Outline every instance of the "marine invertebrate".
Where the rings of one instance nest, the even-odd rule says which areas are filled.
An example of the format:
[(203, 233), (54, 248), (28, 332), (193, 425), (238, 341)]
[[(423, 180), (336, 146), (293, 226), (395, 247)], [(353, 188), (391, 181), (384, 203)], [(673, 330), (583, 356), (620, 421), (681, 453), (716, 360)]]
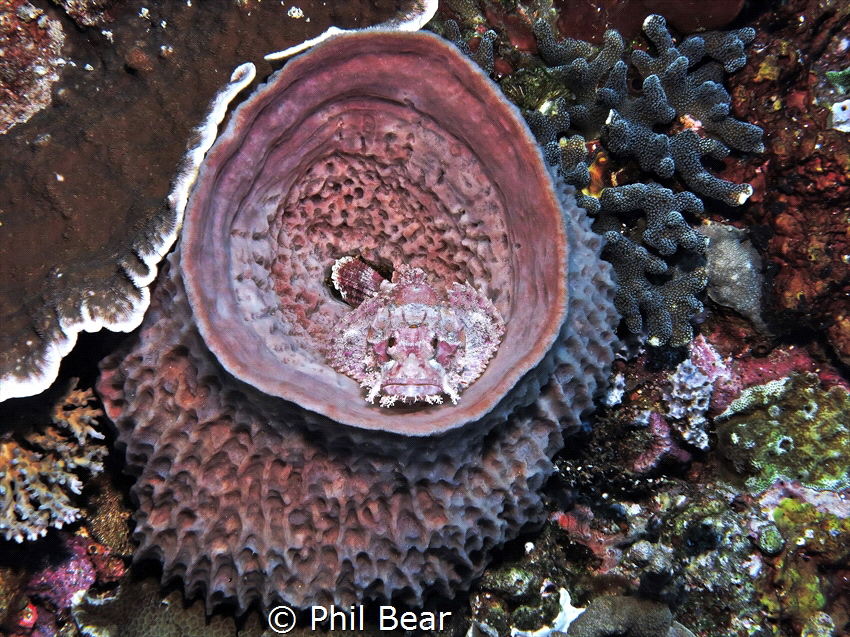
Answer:
[(826, 71), (847, 68), (847, 39), (844, 33), (850, 12), (849, 6), (828, 7), (796, 0), (792, 5), (781, 5), (770, 19), (766, 16), (753, 25), (762, 33), (772, 24), (783, 25), (765, 39), (757, 64), (750, 64), (733, 78), (736, 112), (750, 111), (769, 141), (765, 155), (758, 158), (759, 167), (735, 171), (751, 179), (759, 195), (750, 202), (747, 218), (757, 219), (772, 230), (768, 243), (759, 245), (767, 264), (776, 270), (770, 281), (775, 306), (770, 308), (782, 318), (770, 326), (777, 331), (811, 330), (826, 337), (845, 366), (850, 360), (850, 296), (850, 262), (844, 255), (850, 254), (850, 237), (846, 232), (848, 217), (842, 212), (850, 209), (850, 135), (827, 128), (830, 105), (848, 98), (825, 79)]
[[(0, 400), (34, 394), (46, 388), (56, 377), (61, 359), (72, 349), (80, 331), (94, 332), (104, 327), (116, 331), (129, 332), (139, 326), (150, 299), (149, 287), (156, 275), (156, 264), (170, 249), (175, 241), (185, 205), (184, 184), (197, 173), (199, 163), (215, 137), (215, 132), (226, 112), (229, 101), (253, 79), (253, 71), (244, 66), (237, 69), (226, 86), (221, 89), (197, 134), (194, 147), (186, 156), (165, 209), (147, 222), (135, 240), (129, 242), (127, 253), (107, 260), (108, 276), (96, 282), (90, 276), (83, 284), (47, 294), (48, 302), (38, 309), (32, 308), (23, 311), (18, 307), (12, 312), (18, 320), (21, 314), (33, 314), (23, 332), (26, 336), (3, 333), (0, 337), (4, 345), (0, 354)], [(65, 272), (60, 268), (53, 268), (50, 285), (58, 285)], [(11, 326), (19, 321), (8, 320)]]
[(680, 423), (677, 428), (685, 441), (703, 450), (707, 450), (709, 446), (707, 429), (709, 424), (705, 415), (709, 407), (713, 387), (711, 378), (703, 372), (689, 359), (679, 365), (670, 379), (670, 385), (664, 390), (664, 398), (667, 405), (667, 415)]
[(96, 571), (88, 552), (89, 540), (79, 536), (75, 536), (63, 541), (66, 556), (59, 564), (51, 564), (37, 573), (28, 583), (27, 588), (28, 592), (50, 602), (60, 609), (66, 609), (70, 607), (75, 596), (80, 592), (85, 593), (96, 580)]
[(732, 463), (737, 471), (747, 476), (747, 487), (755, 491), (762, 492), (777, 480), (798, 481), (804, 486), (820, 490), (839, 490), (850, 486), (850, 472), (846, 460), (846, 451), (850, 443), (847, 415), (850, 411), (850, 395), (840, 384), (824, 391), (816, 374), (802, 373), (749, 388), (715, 419), (721, 451)]
[[(731, 205), (741, 205), (753, 191), (749, 185), (725, 182), (709, 175), (700, 162), (704, 155), (721, 158), (728, 153), (727, 145), (745, 152), (762, 152), (761, 128), (730, 117), (730, 97), (720, 82), (723, 71), (730, 73), (740, 69), (746, 60), (742, 47), (756, 36), (752, 28), (728, 32), (715, 32), (689, 36), (676, 46), (661, 16), (651, 15), (644, 21), (644, 31), (656, 50), (657, 56), (636, 49), (631, 56), (632, 62), (644, 78), (642, 95), (630, 97), (626, 81), (628, 66), (620, 58), (624, 50), (622, 39), (615, 31), (607, 31), (602, 48), (590, 59), (591, 49), (572, 40), (556, 43), (546, 22), (540, 20), (534, 25), (541, 55), (574, 96), (573, 103), (557, 116), (570, 119), (561, 122), (561, 134), (571, 127), (590, 139), (600, 135), (615, 154), (637, 157), (643, 169), (666, 178), (677, 172), (691, 188), (702, 194), (720, 199)], [(653, 131), (655, 125), (669, 125), (675, 117), (687, 117), (691, 127), (669, 136)], [(715, 60), (696, 67), (707, 56)], [(695, 128), (712, 137), (702, 137)], [(607, 77), (604, 87), (598, 86)]]
[[(426, 281), (426, 273), (420, 269), (400, 266), (396, 271), (392, 282), (384, 281), (332, 330), (329, 361), (335, 369), (352, 377), (368, 390), (366, 400), (371, 403), (380, 395), (380, 406), (391, 407), (399, 400), (403, 403), (441, 403), (443, 393), (456, 405), (460, 392), (478, 378), (497, 349), (504, 330), (504, 322), (492, 302), (470, 285), (456, 282), (447, 290), (437, 289)], [(338, 260), (334, 267), (334, 281), (339, 282), (341, 273)]]
[[(740, 69), (745, 62), (744, 45), (755, 37), (754, 29), (694, 34), (675, 44), (662, 17), (654, 14), (644, 21), (644, 30), (656, 54), (635, 50), (630, 59), (644, 80), (639, 96), (630, 94), (627, 79), (629, 66), (621, 59), (625, 46), (617, 31), (608, 30), (598, 52), (584, 42), (568, 39), (557, 43), (547, 22), (540, 20), (534, 26), (540, 54), (548, 65), (547, 78), (566, 87), (557, 98), (547, 94), (544, 101), (523, 112), (551, 162), (568, 183), (585, 190), (590, 183), (590, 165), (594, 158), (585, 147), (585, 140), (599, 139), (615, 156), (636, 159), (641, 169), (665, 180), (677, 175), (694, 191), (733, 206), (741, 205), (754, 192), (750, 184), (737, 184), (715, 177), (703, 166), (703, 158), (724, 159), (731, 148), (748, 153), (762, 152), (761, 129), (730, 116), (731, 97), (722, 85), (722, 75)], [(702, 202), (691, 193), (676, 193), (651, 182), (604, 189), (598, 202), (586, 192), (578, 202), (598, 218), (594, 229), (605, 233), (609, 246), (606, 256), (614, 265), (619, 277), (618, 307), (632, 332), (642, 332), (645, 316), (650, 345), (665, 345), (682, 346), (692, 339), (689, 319), (703, 308), (695, 296), (707, 282), (704, 270), (670, 271), (661, 257), (671, 257), (679, 248), (701, 254), (705, 252), (705, 240), (689, 227), (686, 217), (702, 214)], [(639, 234), (622, 222), (623, 213), (643, 209), (647, 214), (647, 229)]]
[[(172, 182), (180, 188), (175, 169), (185, 152), (187, 140), (202, 141), (209, 130), (215, 138), (218, 122), (208, 121), (196, 132), (206, 108), (227, 78), (211, 72), (204, 60), (212, 51), (222, 68), (234, 68), (269, 51), (269, 42), (290, 42), (301, 27), (286, 17), (287, 6), (236, 2), (223, 6), (175, 3), (148, 7), (147, 18), (126, 16), (108, 29), (66, 29), (66, 37), (74, 52), (75, 64), (65, 65), (56, 93), (62, 105), (1, 135), (0, 208), (3, 212), (2, 251), (0, 262), (0, 399), (37, 394), (54, 382), (61, 360), (71, 351), (80, 331), (130, 331), (139, 325), (149, 302), (148, 286), (156, 276), (156, 266), (173, 244), (182, 220), (182, 211), (166, 204)], [(334, 19), (342, 26), (374, 24), (389, 18), (396, 5), (363, 3), (328, 6), (313, 4), (308, 29), (322, 30)], [(54, 30), (46, 15), (38, 15), (20, 27), (26, 32), (44, 35)], [(3, 76), (22, 81), (28, 73), (15, 67), (16, 55), (8, 50), (2, 60)], [(14, 10), (28, 3), (16, 0), (0, 4), (0, 11), (11, 10), (10, 28), (18, 26)], [(92, 10), (105, 5), (99, 0), (68, 0), (69, 11), (82, 5)], [(0, 47), (16, 42), (17, 34), (3, 32)], [(0, 100), (0, 110), (15, 101), (6, 94)], [(435, 1), (404, 3), (421, 9)], [(95, 40), (82, 35), (83, 31), (96, 34)], [(167, 121), (167, 126), (146, 124)], [(237, 92), (245, 85), (229, 87)]]
[(652, 636), (671, 637), (694, 637), (692, 632), (674, 620), (670, 609), (661, 603), (636, 597), (605, 596), (594, 599), (583, 612), (569, 626), (565, 634), (571, 637), (611, 637), (615, 636), (634, 637), (648, 637)]
[[(614, 312), (609, 266), (599, 259), (601, 242), (561, 181), (553, 182), (525, 125), (488, 79), (450, 45), (432, 34), (364, 33), (334, 37), (291, 63), (238, 109), (202, 167), (190, 200), (179, 249), (169, 260), (137, 342), (126, 353), (105, 361), (99, 388), (137, 473), (139, 556), (157, 556), (165, 563), (164, 576), (181, 575), (189, 593), (204, 591), (209, 604), (232, 597), (242, 606), (284, 599), (298, 606), (398, 595), (416, 602), (431, 590), (451, 594), (481, 573), (492, 548), (544, 517), (538, 489), (552, 470), (551, 456), (562, 444), (562, 431), (578, 429), (612, 358)], [(326, 352), (332, 327), (352, 311), (323, 284), (338, 257), (359, 252), (368, 260), (421, 268), (450, 284), (467, 282), (487, 297), (505, 318), (504, 344), (456, 405), (419, 403), (384, 408), (367, 403), (357, 382), (328, 366)]]
[(765, 333), (769, 331), (761, 316), (764, 279), (762, 273), (763, 263), (760, 255), (751, 242), (746, 231), (728, 225), (715, 223), (706, 223), (700, 229), (700, 233), (709, 238), (711, 244), (707, 254), (708, 285), (707, 292), (710, 298), (717, 303), (731, 307), (748, 319), (761, 332)]
[[(649, 345), (658, 346), (669, 343), (673, 346), (683, 346), (692, 340), (694, 334), (689, 320), (704, 307), (696, 295), (706, 287), (707, 274), (703, 266), (686, 271), (670, 268), (660, 256), (671, 256), (680, 249), (699, 254), (704, 254), (707, 242), (704, 236), (690, 228), (682, 214), (700, 214), (703, 210), (702, 202), (690, 192), (675, 193), (657, 184), (633, 184), (605, 189), (599, 199), (599, 208), (593, 230), (604, 234), (607, 242), (604, 254), (612, 263), (618, 276), (618, 288), (615, 303), (631, 332), (638, 333), (646, 330)], [(632, 230), (621, 221), (621, 217), (637, 210), (646, 211), (646, 227), (640, 231)]]
[(842, 132), (850, 132), (850, 99), (838, 101), (831, 105), (830, 110), (830, 127)]
[(786, 548), (778, 557), (775, 570), (767, 574), (768, 582), (775, 588), (766, 600), (770, 613), (799, 625), (811, 624), (812, 634), (819, 634), (813, 630), (825, 613), (836, 611), (841, 615), (841, 595), (832, 590), (830, 571), (845, 566), (850, 555), (850, 515), (844, 502), (834, 511), (791, 497), (779, 501), (773, 514), (776, 525), (788, 540)]
[(107, 452), (106, 447), (98, 442), (105, 437), (94, 427), (104, 412), (89, 405), (95, 400), (91, 390), (78, 390), (72, 387), (55, 408), (52, 418), (53, 424), (38, 432), (19, 437), (8, 434), (0, 439), (0, 530), (6, 538), (21, 542), (25, 539), (32, 540), (45, 535), (49, 527), (59, 528), (78, 519), (81, 515), (70, 494), (80, 495), (82, 489), (81, 474), (96, 474), (103, 470), (102, 462)]
[(122, 582), (114, 596), (104, 598), (86, 594), (84, 590), (73, 599), (72, 616), (81, 634), (91, 637), (182, 637), (188, 635), (203, 635), (211, 637), (234, 637), (238, 635), (260, 635), (263, 631), (256, 627), (237, 631), (233, 618), (220, 616), (207, 617), (202, 604), (186, 605), (179, 591), (173, 591), (163, 599), (159, 584), (153, 579), (134, 581), (128, 579)]

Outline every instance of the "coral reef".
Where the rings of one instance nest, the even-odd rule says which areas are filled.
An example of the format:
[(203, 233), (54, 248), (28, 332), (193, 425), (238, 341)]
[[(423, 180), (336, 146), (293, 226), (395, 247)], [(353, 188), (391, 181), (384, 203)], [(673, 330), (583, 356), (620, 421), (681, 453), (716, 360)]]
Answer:
[[(755, 157), (700, 158), (708, 176), (754, 187), (747, 204), (733, 209), (704, 196), (704, 209), (614, 209), (595, 218), (601, 232), (616, 232), (653, 256), (633, 269), (635, 295), (705, 267), (708, 278), (706, 307), (697, 317), (700, 335), (686, 348), (633, 349), (615, 364), (614, 386), (589, 431), (569, 439), (542, 494), (550, 518), (542, 530), (507, 544), (471, 591), (472, 617), (466, 615), (464, 596), (426, 601), (450, 606), (460, 620), (447, 634), (477, 637), (560, 634), (565, 608), (596, 607), (599, 596), (661, 599), (680, 623), (702, 637), (836, 637), (850, 631), (848, 491), (816, 491), (784, 478), (755, 494), (746, 481), (761, 474), (749, 467), (741, 476), (718, 448), (713, 421), (748, 389), (807, 373), (817, 374), (816, 397), (847, 384), (845, 363), (850, 362), (848, 187), (850, 137), (839, 129), (847, 96), (832, 74), (846, 68), (850, 4), (815, 0), (787, 0), (780, 3), (751, 3), (735, 25), (756, 27), (747, 65), (722, 80), (731, 95), (730, 114), (765, 128), (766, 152)], [(313, 35), (331, 24), (344, 27), (374, 23), (397, 6), (386, 1), (340, 3), (298, 2), (308, 20), (285, 17), (289, 5), (252, 1), (233, 3), (158, 3), (139, 15), (140, 3), (116, 3), (107, 28), (66, 29), (69, 59), (54, 90), (54, 106), (0, 136), (0, 206), (3, 228), (1, 351), (31, 352), (38, 332), (18, 328), (59, 307), (65, 291), (82, 287), (99, 294), (110, 273), (98, 267), (139, 231), (122, 220), (143, 221), (161, 205), (186, 138), (222, 79), (220, 70)], [(438, 20), (458, 19), (460, 36), (455, 38), (529, 115), (529, 123), (567, 179), (586, 185), (578, 197), (591, 208), (605, 191), (643, 180), (650, 204), (663, 184), (669, 197), (690, 189), (680, 175), (658, 176), (669, 167), (663, 141), (689, 129), (708, 134), (688, 117), (646, 127), (666, 115), (658, 98), (662, 89), (631, 66), (626, 77), (629, 96), (616, 111), (642, 124), (630, 126), (655, 152), (634, 154), (626, 143), (618, 156), (603, 140), (587, 139), (562, 116), (577, 102), (541, 61), (533, 24), (540, 18), (550, 25), (554, 44), (581, 37), (604, 49), (607, 28), (657, 59), (661, 50), (639, 34), (645, 10), (663, 12), (680, 53), (691, 22), (738, 11), (742, 0), (657, 2), (452, 0), (441, 4)], [(157, 421), (136, 429), (142, 438), (129, 465), (154, 492), (137, 491), (152, 517), (168, 520), (175, 503), (200, 484), (226, 496), (203, 503), (228, 508), (235, 499), (226, 466), (249, 466), (257, 437), (281, 435), (254, 422), (286, 418), (254, 407), (260, 397), (222, 373), (214, 360), (195, 355), (196, 337), (178, 339), (145, 359), (147, 375), (179, 362), (159, 394), (147, 383), (124, 388), (132, 399), (166, 404)], [(99, 602), (120, 573), (114, 552), (127, 557), (128, 480), (119, 479), (107, 473), (86, 484), (87, 509), (80, 524), (49, 530), (46, 538), (20, 544), (7, 540), (0, 561), (0, 631), (22, 637), (75, 634), (60, 581), (30, 589), (28, 582), (62, 577), (62, 560), (99, 579), (85, 597)], [(118, 605), (93, 608), (84, 630), (92, 635), (261, 634), (263, 618), (253, 610), (234, 624), (232, 606), (223, 606), (208, 620), (203, 606), (156, 587), (134, 588), (128, 576)], [(262, 551), (250, 536), (245, 509), (236, 516), (209, 520), (218, 545)], [(221, 412), (233, 436), (194, 432), (195, 416), (204, 421), (208, 387), (227, 404)], [(575, 413), (563, 414), (558, 401), (540, 401), (529, 409), (574, 430), (579, 424)], [(706, 250), (679, 243), (690, 227), (716, 232)], [(383, 437), (340, 443), (340, 457), (352, 458), (352, 447), (375, 448)], [(168, 467), (185, 468), (190, 483), (155, 481)], [(305, 427), (309, 452), (327, 447), (321, 429)], [(663, 336), (640, 304), (634, 309), (647, 336)], [(197, 463), (207, 438), (218, 438), (216, 462)], [(179, 378), (183, 357), (189, 356), (203, 380)], [(87, 530), (98, 543), (83, 540), (89, 564), (68, 539)], [(787, 396), (732, 418), (764, 414), (792, 399)], [(587, 64), (592, 66), (597, 48), (575, 42)], [(30, 563), (45, 555), (32, 572), (13, 566), (16, 554)], [(691, 321), (696, 304), (669, 323)], [(101, 334), (83, 343), (109, 349)], [(600, 74), (597, 96), (616, 69)], [(61, 10), (33, 1), (50, 18)], [(349, 472), (336, 480), (341, 486), (355, 482)], [(702, 300), (699, 291), (684, 295), (686, 303)], [(398, 453), (395, 475), (410, 458)], [(326, 484), (312, 481), (312, 489), (332, 493)], [(297, 487), (276, 490), (302, 498)], [(341, 196), (356, 193), (340, 180)], [(712, 60), (706, 55), (686, 75)], [(624, 136), (630, 127), (613, 117)], [(393, 499), (377, 499), (373, 512)], [(247, 486), (237, 497), (251, 502)], [(728, 60), (742, 58), (732, 45)], [(130, 417), (121, 427), (129, 440)], [(465, 521), (472, 535), (479, 522)], [(721, 28), (728, 17), (704, 28)]]
[[(774, 294), (764, 312), (767, 322), (780, 333), (811, 331), (823, 334), (845, 365), (850, 363), (850, 318), (850, 237), (847, 233), (850, 200), (850, 135), (829, 127), (830, 106), (847, 98), (827, 80), (826, 73), (846, 68), (847, 48), (846, 28), (850, 22), (850, 6), (843, 3), (825, 5), (812, 0), (790, 0), (755, 22), (760, 58), (730, 79), (733, 107), (739, 118), (742, 113), (765, 130), (766, 152), (746, 166), (729, 166), (724, 172), (725, 178), (749, 180), (756, 190), (743, 220), (750, 228), (760, 228), (763, 239), (760, 245), (767, 267), (775, 273), (767, 281)], [(778, 30), (771, 30), (771, 25), (782, 25)]]
[[(165, 203), (188, 140), (197, 141), (196, 127), (203, 120), (206, 108), (226, 80), (219, 70), (235, 68), (249, 59), (260, 61), (265, 53), (334, 24), (345, 27), (380, 23), (396, 13), (396, 4), (384, 1), (324, 4), (319, 0), (304, 0), (297, 3), (310, 20), (292, 20), (281, 3), (168, 3), (151, 6), (122, 2), (107, 11), (108, 26), (65, 29), (69, 60), (53, 87), (55, 107), (0, 135), (0, 209), (3, 215), (3, 257), (0, 261), (0, 399), (38, 394), (50, 385), (81, 331), (96, 331), (105, 326), (117, 331), (137, 328), (148, 302), (147, 286), (156, 277), (156, 265), (173, 243), (181, 216)], [(16, 0), (0, 4), (4, 19), (2, 75), (11, 90), (25, 91), (35, 73), (44, 100), (50, 97), (44, 81), (54, 76), (56, 56), (45, 39), (57, 30), (59, 21), (49, 17), (62, 11), (45, 1), (35, 10), (21, 10), (29, 22), (21, 22), (15, 11), (30, 4)], [(69, 0), (69, 10), (94, 11), (105, 4), (99, 0)], [(0, 109), (18, 104), (14, 95), (3, 93)], [(207, 53), (213, 49), (219, 66), (211, 70)], [(42, 100), (29, 94), (27, 105)], [(19, 41), (22, 48), (4, 48)], [(28, 49), (33, 36), (37, 48)]]
[[(762, 152), (761, 128), (730, 116), (731, 97), (721, 84), (723, 74), (738, 71), (745, 63), (744, 47), (756, 34), (751, 28), (723, 33), (711, 32), (687, 37), (676, 47), (661, 16), (653, 15), (644, 21), (644, 30), (657, 55), (636, 49), (630, 59), (644, 80), (640, 96), (631, 96), (627, 80), (629, 67), (621, 58), (626, 47), (617, 31), (608, 30), (597, 53), (586, 43), (571, 39), (556, 42), (548, 22), (541, 19), (533, 23), (538, 49), (548, 68), (545, 72), (547, 90), (535, 99), (524, 96), (525, 115), (550, 164), (557, 165), (566, 182), (586, 191), (577, 199), (597, 220), (594, 229), (607, 237), (606, 258), (613, 263), (619, 279), (618, 307), (632, 333), (646, 329), (650, 345), (682, 346), (693, 338), (689, 320), (703, 308), (695, 296), (705, 288), (707, 278), (702, 268), (671, 268), (655, 254), (668, 258), (680, 251), (704, 254), (706, 241), (688, 225), (687, 218), (703, 215), (703, 203), (691, 193), (675, 193), (655, 183), (620, 186), (604, 189), (598, 202), (587, 191), (592, 179), (591, 166), (603, 156), (585, 148), (585, 141), (599, 138), (606, 149), (622, 159), (634, 158), (642, 171), (666, 180), (677, 174), (691, 190), (733, 206), (739, 206), (754, 192), (749, 184), (735, 184), (708, 173), (702, 160), (722, 161), (732, 148), (745, 153)], [(646, 211), (645, 229), (635, 229), (635, 210)]]
[(99, 543), (108, 547), (113, 554), (130, 556), (135, 548), (130, 541), (130, 518), (132, 511), (124, 500), (123, 494), (110, 483), (106, 474), (91, 481), (89, 485), (92, 490), (88, 499), (87, 515), (85, 519), (85, 525), (92, 537)]
[(105, 437), (95, 426), (104, 412), (90, 405), (95, 399), (91, 390), (79, 390), (72, 387), (56, 406), (52, 417), (53, 425), (25, 436), (6, 434), (0, 440), (0, 530), (7, 538), (20, 542), (44, 536), (50, 527), (60, 528), (80, 518), (81, 510), (74, 504), (74, 496), (83, 492), (80, 476), (101, 473), (107, 449), (100, 441)]
[[(561, 505), (550, 516), (556, 539), (536, 562), (542, 565), (553, 559), (555, 567), (547, 570), (510, 562), (502, 568), (519, 567), (533, 575), (551, 572), (555, 585), (568, 587), (579, 601), (596, 597), (600, 589), (622, 595), (637, 592), (669, 602), (677, 620), (700, 635), (747, 637), (754, 635), (800, 635), (804, 625), (817, 626), (827, 612), (837, 628), (846, 624), (842, 569), (846, 564), (848, 491), (815, 490), (782, 476), (759, 492), (714, 461), (673, 462), (658, 460), (661, 437), (649, 439), (664, 419), (652, 409), (672, 387), (671, 380), (680, 370), (637, 374), (631, 368), (626, 372), (621, 400), (603, 411), (587, 441), (572, 446), (570, 454), (557, 460), (558, 471), (548, 489)], [(718, 387), (740, 387), (741, 378), (761, 377), (767, 388), (746, 393), (738, 403), (713, 391), (707, 409), (697, 409), (708, 421), (717, 420), (722, 445), (725, 420), (713, 416), (727, 409), (739, 413), (742, 423), (773, 406), (783, 408), (783, 415), (774, 414), (783, 428), (795, 421), (792, 403), (801, 404), (806, 394), (824, 408), (825, 422), (809, 421), (813, 435), (804, 441), (810, 451), (826, 459), (824, 473), (846, 472), (846, 443), (841, 437), (847, 410), (845, 388), (823, 369), (824, 381), (803, 373), (788, 375), (788, 370), (804, 370), (809, 362), (800, 353), (753, 361), (732, 361), (719, 357), (700, 335), (687, 362)], [(818, 452), (811, 441), (816, 435), (824, 445)], [(805, 437), (805, 426), (788, 428)], [(819, 463), (808, 461), (810, 478)], [(790, 389), (781, 397), (784, 377)], [(831, 425), (835, 436), (827, 448)], [(738, 411), (749, 404), (750, 412)]]
[(27, 544), (27, 548), (7, 547), (3, 554), (4, 560), (14, 564), (20, 575), (13, 590), (4, 590), (4, 601), (10, 605), (9, 612), (0, 613), (0, 631), (13, 637), (48, 637), (61, 636), (76, 637), (71, 616), (71, 608), (77, 598), (89, 591), (114, 588), (125, 575), (124, 560), (87, 536), (84, 529), (80, 527), (75, 534), (66, 530), (52, 531), (47, 539)]
[(824, 390), (815, 374), (797, 374), (790, 377), (749, 388), (716, 418), (720, 450), (732, 463), (738, 472), (747, 476), (747, 487), (759, 493), (778, 480), (795, 481), (813, 489), (838, 491), (850, 486), (850, 468), (847, 461), (847, 450), (850, 446), (850, 433), (847, 416), (850, 411), (850, 393), (841, 385)]
[(589, 602), (585, 608), (575, 608), (567, 590), (568, 572), (560, 555), (561, 549), (551, 527), (547, 526), (535, 540), (526, 544), (524, 555), (518, 560), (489, 569), (482, 580), (472, 601), (473, 635), (494, 635), (518, 637), (540, 637), (560, 634), (598, 637), (640, 635), (693, 637), (693, 634), (673, 619), (672, 613), (666, 604), (638, 596), (628, 597), (610, 592)]
[(771, 594), (764, 597), (769, 615), (783, 618), (802, 628), (802, 634), (834, 634), (825, 628), (836, 626), (827, 610), (836, 618), (842, 616), (848, 621), (847, 609), (841, 611), (842, 602), (839, 596), (830, 595), (830, 571), (845, 568), (850, 557), (850, 519), (846, 503), (833, 511), (795, 498), (787, 497), (779, 500), (772, 514), (780, 534), (788, 538), (785, 548), (779, 555), (772, 569), (764, 575), (771, 586)]
[(27, 591), (30, 595), (48, 602), (61, 609), (69, 608), (78, 592), (86, 592), (96, 580), (96, 571), (89, 554), (89, 549), (91, 542), (79, 537), (75, 537), (64, 545), (67, 556), (61, 563), (49, 565), (31, 578), (27, 585)]
[[(210, 605), (232, 597), (243, 609), (256, 600), (266, 607), (283, 598), (295, 606), (397, 596), (419, 603), (430, 593), (453, 594), (481, 574), (492, 549), (544, 518), (540, 487), (552, 470), (551, 457), (563, 445), (562, 432), (578, 431), (613, 358), (615, 312), (609, 265), (600, 259), (601, 242), (561, 181), (553, 182), (526, 127), (489, 81), (452, 46), (432, 35), (367, 32), (328, 40), (287, 66), (238, 110), (207, 159), (193, 193), (178, 251), (170, 257), (137, 342), (104, 362), (99, 389), (136, 473), (138, 558), (155, 557), (164, 563), (164, 577), (182, 576), (188, 595), (203, 591)], [(329, 329), (351, 308), (333, 297), (325, 282), (337, 257), (357, 252), (372, 261), (421, 267), (448, 281), (468, 281), (491, 300), (506, 320), (503, 346), (457, 405), (370, 406), (357, 383), (331, 369), (325, 359)], [(420, 68), (429, 58), (434, 60), (425, 83)]]
[(479, 627), (486, 626), (483, 633), (507, 635), (519, 630), (524, 634), (532, 634), (547, 625), (564, 631), (565, 625), (555, 626), (564, 605), (561, 592), (566, 590), (557, 554), (557, 545), (551, 531), (545, 529), (531, 542), (526, 543), (519, 559), (490, 567), (472, 593), (471, 606), (473, 624)]

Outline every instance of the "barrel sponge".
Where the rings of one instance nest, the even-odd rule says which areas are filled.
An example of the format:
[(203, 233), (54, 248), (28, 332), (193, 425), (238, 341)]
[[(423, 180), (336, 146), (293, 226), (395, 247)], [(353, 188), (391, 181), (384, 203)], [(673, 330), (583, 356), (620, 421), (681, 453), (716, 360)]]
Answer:
[(194, 325), (180, 275), (173, 267), (165, 269), (136, 345), (106, 360), (99, 386), (110, 416), (116, 421), (131, 469), (139, 476), (133, 491), (139, 502), (135, 535), (140, 544), (134, 558), (155, 557), (164, 562), (164, 581), (181, 575), (189, 594), (205, 594), (209, 606), (233, 597), (243, 609), (256, 600), (269, 607), (281, 599), (298, 606), (333, 603), (347, 605), (363, 599), (399, 597), (418, 604), (430, 592), (452, 595), (482, 574), (493, 549), (546, 517), (539, 490), (553, 471), (552, 457), (563, 445), (563, 434), (583, 426), (597, 390), (603, 387), (612, 356), (613, 291), (607, 266), (598, 259), (602, 243), (585, 219), (570, 224), (573, 234), (567, 336), (556, 348), (557, 368), (535, 402), (494, 428), (473, 424), (438, 436), (409, 437), (339, 425), (278, 398), (267, 395), (227, 374), (208, 350)]
[[(164, 563), (163, 579), (182, 578), (188, 595), (203, 594), (209, 606), (230, 598), (244, 609), (251, 604), (346, 605), (373, 598), (397, 598), (420, 604), (430, 592), (452, 595), (482, 574), (493, 549), (546, 518), (539, 490), (553, 470), (552, 457), (563, 445), (563, 435), (582, 427), (614, 358), (616, 314), (611, 266), (601, 259), (602, 241), (564, 183), (546, 168), (536, 143), (516, 111), (489, 80), (451, 45), (431, 35), (374, 32), (332, 38), (289, 64), (239, 107), (205, 160), (190, 200), (177, 251), (170, 257), (136, 341), (103, 363), (99, 388), (136, 480), (138, 558), (155, 557)], [(506, 323), (503, 342), (481, 377), (465, 390), (458, 403), (384, 408), (367, 403), (360, 385), (332, 368), (325, 357), (327, 328), (352, 311), (330, 293), (325, 278), (338, 256), (368, 249), (373, 260), (426, 269), (443, 283), (469, 282), (497, 306)]]

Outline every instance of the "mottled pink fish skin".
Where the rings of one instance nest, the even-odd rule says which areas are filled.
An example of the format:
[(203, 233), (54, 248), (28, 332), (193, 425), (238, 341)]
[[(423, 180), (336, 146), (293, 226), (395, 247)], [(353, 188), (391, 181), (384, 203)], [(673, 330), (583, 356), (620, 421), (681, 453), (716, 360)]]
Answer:
[[(408, 404), (421, 401), (431, 404), (440, 404), (446, 394), (455, 405), (460, 398), (460, 392), (479, 377), (498, 348), (504, 331), (504, 320), (487, 296), (467, 284), (454, 283), (448, 290), (428, 284), (426, 274), (422, 269), (402, 266), (397, 269), (392, 282), (383, 280), (379, 288), (373, 291), (332, 331), (328, 359), (335, 369), (352, 377), (367, 389), (366, 400), (373, 403), (378, 397), (381, 407), (391, 407), (397, 403)], [(356, 262), (356, 281), (374, 279), (363, 270), (369, 264), (346, 257), (340, 268), (340, 259), (334, 267), (334, 283), (346, 281), (337, 272), (351, 273)]]
[(356, 308), (367, 298), (377, 293), (381, 284), (386, 278), (377, 270), (361, 259), (351, 256), (344, 256), (335, 262), (332, 269), (331, 281), (346, 303)]

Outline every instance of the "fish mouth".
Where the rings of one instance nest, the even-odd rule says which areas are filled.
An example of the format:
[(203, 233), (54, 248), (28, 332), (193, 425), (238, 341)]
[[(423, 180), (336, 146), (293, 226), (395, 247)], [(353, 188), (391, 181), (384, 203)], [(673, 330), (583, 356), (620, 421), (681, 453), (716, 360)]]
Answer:
[(395, 396), (401, 399), (410, 398), (416, 398), (442, 394), (442, 386), (431, 383), (406, 383), (402, 384), (396, 383), (387, 383), (382, 386), (382, 394)]

